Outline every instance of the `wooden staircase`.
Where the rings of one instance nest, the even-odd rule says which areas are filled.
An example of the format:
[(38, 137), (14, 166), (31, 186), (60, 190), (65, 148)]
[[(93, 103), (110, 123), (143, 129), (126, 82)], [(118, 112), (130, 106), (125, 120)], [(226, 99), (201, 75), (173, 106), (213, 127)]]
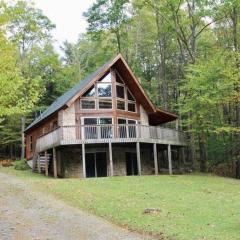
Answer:
[[(35, 163), (33, 167), (33, 172), (45, 173), (46, 167), (45, 154), (43, 153), (39, 153), (41, 154), (38, 154), (35, 160)], [(53, 154), (47, 154), (46, 156), (47, 160), (46, 158), (47, 162), (47, 166), (49, 166), (49, 163), (51, 159), (52, 155)]]

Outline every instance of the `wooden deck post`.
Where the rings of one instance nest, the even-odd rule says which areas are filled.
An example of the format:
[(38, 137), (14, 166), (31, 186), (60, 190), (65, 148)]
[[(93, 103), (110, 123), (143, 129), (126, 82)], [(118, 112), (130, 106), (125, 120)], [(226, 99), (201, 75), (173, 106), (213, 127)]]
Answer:
[(113, 176), (114, 175), (113, 170), (113, 166), (112, 151), (112, 144), (113, 143), (109, 142), (109, 153), (110, 167), (110, 176)]
[[(38, 173), (41, 173), (40, 158), (40, 155), (38, 153), (37, 157), (38, 171)], [(34, 169), (33, 170), (34, 172)]]
[(169, 174), (172, 175), (172, 163), (171, 150), (171, 146), (169, 143), (168, 148), (168, 156), (169, 170)]
[(138, 175), (141, 176), (141, 163), (140, 148), (140, 144), (138, 141), (136, 144), (137, 158), (137, 163), (138, 171)]
[(56, 152), (56, 148), (53, 148), (53, 164), (54, 178), (57, 178), (57, 163)]
[(48, 176), (48, 160), (47, 157), (48, 159), (47, 152), (48, 151), (45, 151), (45, 175)]
[(82, 143), (82, 160), (83, 174), (83, 178), (86, 178), (86, 166), (85, 151), (85, 145), (86, 144)]
[(154, 160), (155, 175), (158, 175), (158, 167), (157, 152), (157, 145), (155, 142), (153, 145)]

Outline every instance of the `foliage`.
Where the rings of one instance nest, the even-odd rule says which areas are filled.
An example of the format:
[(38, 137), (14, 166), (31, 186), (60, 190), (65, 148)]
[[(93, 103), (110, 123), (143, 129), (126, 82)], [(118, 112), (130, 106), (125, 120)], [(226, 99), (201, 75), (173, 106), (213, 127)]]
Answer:
[(118, 49), (119, 53), (122, 50), (121, 45), (122, 37), (124, 36), (124, 32), (123, 31), (122, 26), (128, 22), (130, 18), (130, 9), (129, 9), (131, 5), (129, 0), (117, 0), (113, 1), (109, 0), (108, 1), (102, 0), (97, 0), (88, 11), (84, 14), (86, 18), (87, 17), (89, 25), (88, 31), (95, 34), (95, 36), (104, 31), (108, 31), (114, 33), (116, 37)]
[(20, 159), (22, 160), (15, 161), (14, 165), (14, 169), (17, 170), (24, 171), (30, 169), (29, 165), (27, 163), (26, 159)]

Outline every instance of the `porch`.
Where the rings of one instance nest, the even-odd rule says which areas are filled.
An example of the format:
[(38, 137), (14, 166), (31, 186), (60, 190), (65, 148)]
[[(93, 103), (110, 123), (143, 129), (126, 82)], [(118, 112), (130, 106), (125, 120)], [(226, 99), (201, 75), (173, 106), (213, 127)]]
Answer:
[(102, 124), (100, 125), (90, 125), (68, 126), (62, 126), (53, 131), (49, 133), (44, 135), (37, 139), (35, 152), (41, 152), (51, 148), (56, 147), (62, 145), (89, 144), (106, 143), (119, 143), (134, 142), (151, 143), (173, 145), (182, 146), (186, 145), (186, 140), (185, 136), (183, 132), (172, 129), (164, 128), (160, 127), (143, 125), (127, 124), (118, 125), (108, 124)]

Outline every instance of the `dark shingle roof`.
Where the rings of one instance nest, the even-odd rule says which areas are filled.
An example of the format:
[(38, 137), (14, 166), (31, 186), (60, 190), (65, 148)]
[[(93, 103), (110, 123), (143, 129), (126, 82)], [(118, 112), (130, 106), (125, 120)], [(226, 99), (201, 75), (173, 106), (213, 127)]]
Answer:
[(112, 60), (106, 63), (96, 71), (88, 76), (84, 79), (80, 81), (76, 85), (61, 96), (54, 101), (46, 110), (29, 125), (25, 130), (26, 131), (30, 129), (54, 113), (58, 110), (60, 109), (69, 101), (79, 92), (84, 88), (100, 73), (109, 65), (110, 68), (110, 63), (112, 63), (114, 61)]

